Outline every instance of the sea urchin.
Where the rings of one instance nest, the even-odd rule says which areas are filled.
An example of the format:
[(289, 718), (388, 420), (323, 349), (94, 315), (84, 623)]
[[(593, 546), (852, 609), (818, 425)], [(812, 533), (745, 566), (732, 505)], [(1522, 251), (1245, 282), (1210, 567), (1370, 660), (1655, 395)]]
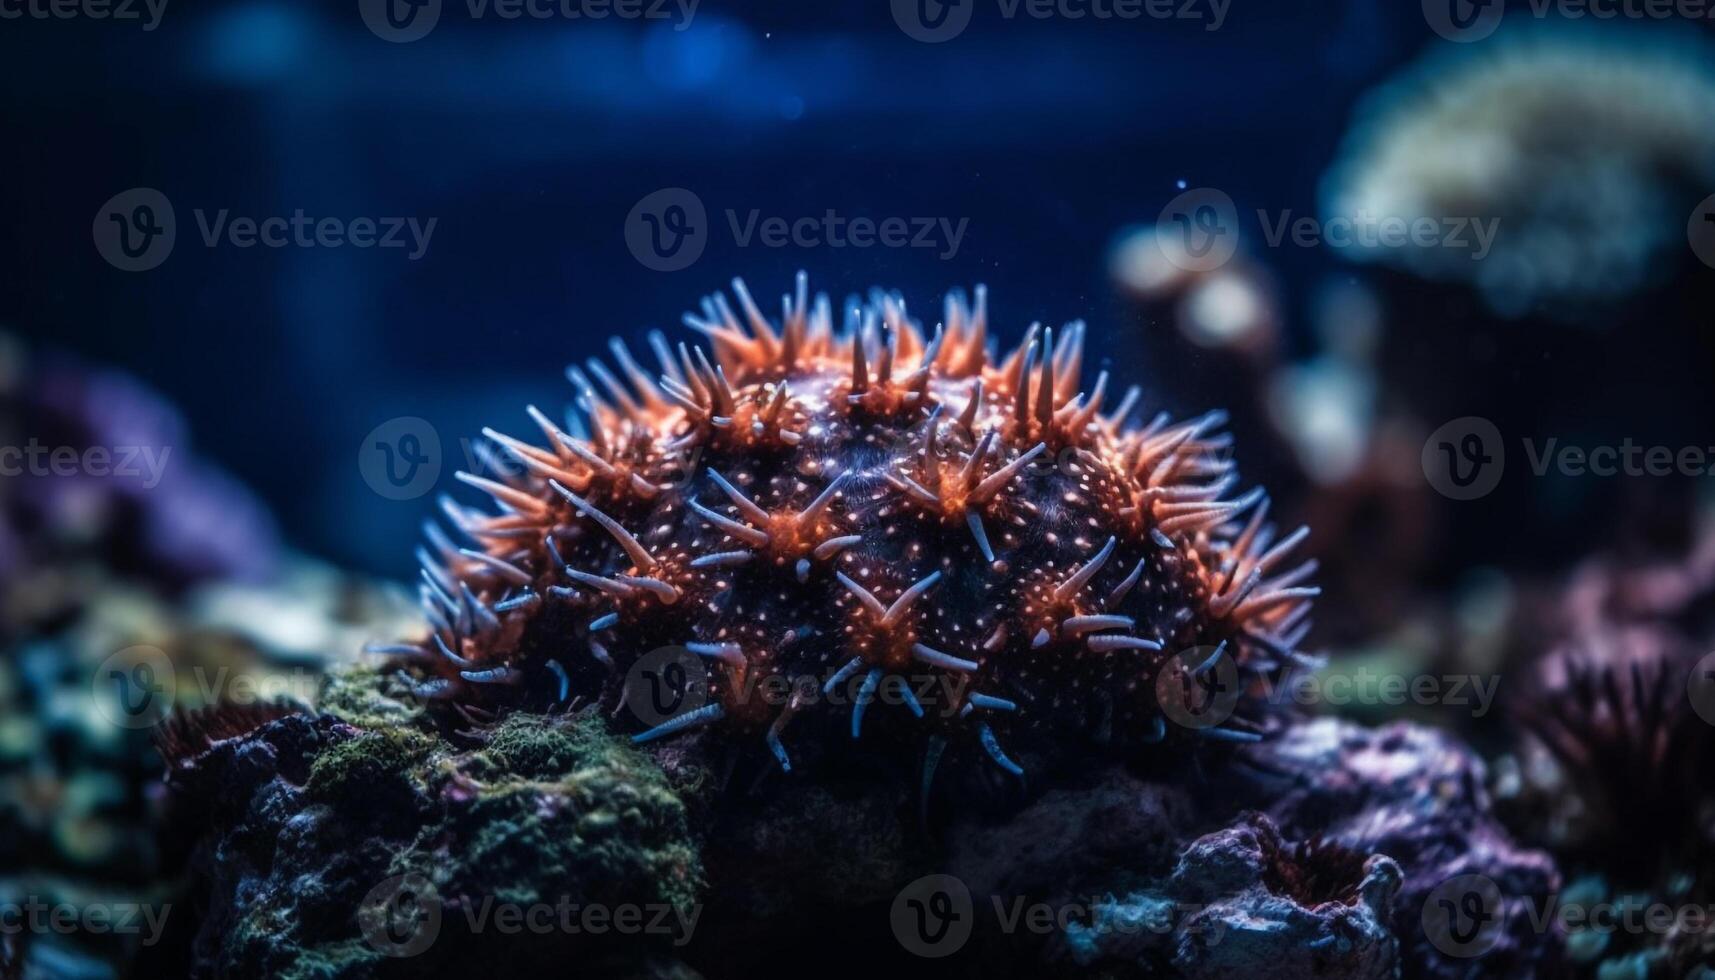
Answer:
[[(1274, 541), (1261, 489), (1225, 500), (1235, 483), (1218, 412), (1187, 422), (1130, 423), (1137, 388), (1106, 412), (1107, 372), (1082, 390), (1084, 324), (1030, 329), (1020, 347), (997, 359), (988, 341), (985, 291), (951, 295), (932, 337), (908, 316), (899, 296), (880, 292), (846, 305), (841, 329), (826, 295), (811, 296), (801, 273), (777, 324), (764, 317), (741, 280), (733, 283), (738, 310), (717, 294), (684, 320), (708, 338), (713, 354), (651, 334), (662, 375), (651, 378), (616, 340), (617, 374), (597, 361), (569, 369), (578, 405), (565, 429), (531, 406), (545, 448), (487, 429), (484, 435), (518, 465), (459, 479), (495, 498), (496, 514), (441, 502), (464, 546), (430, 523), (421, 590), (432, 631), (424, 642), (379, 648), (405, 661), (419, 693), (480, 721), (509, 706), (597, 700), (618, 714), (644, 663), (671, 649), (706, 669), (659, 672), (647, 682), (676, 684), (684, 709), (638, 728), (639, 743), (699, 728), (756, 738), (788, 770), (834, 740), (927, 746), (931, 761), (955, 739), (977, 747), (1003, 769), (1021, 774), (1013, 752), (1051, 743), (1132, 747), (1188, 737), (1254, 741), (1259, 689), (1301, 660), (1314, 564), (1276, 569), (1306, 531)], [(1216, 674), (1233, 694), (1237, 709), (1169, 733), (1170, 709), (1202, 706)]]

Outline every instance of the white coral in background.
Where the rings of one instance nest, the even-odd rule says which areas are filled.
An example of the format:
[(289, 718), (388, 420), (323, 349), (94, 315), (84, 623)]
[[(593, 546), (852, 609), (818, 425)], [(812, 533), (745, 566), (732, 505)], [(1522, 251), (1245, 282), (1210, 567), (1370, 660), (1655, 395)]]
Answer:
[(1471, 249), (1445, 246), (1356, 244), (1346, 251), (1353, 259), (1393, 263), (1425, 278), (1470, 280), (1498, 314), (1517, 317), (1541, 305), (1554, 314), (1576, 313), (1581, 304), (1620, 299), (1671, 270), (1679, 259), (1668, 250), (1684, 241), (1687, 216), (1715, 184), (1715, 54), (1707, 45), (1661, 30), (1617, 31), (1605, 23), (1598, 32), (1539, 26), (1446, 54), (1435, 54), (1367, 97), (1321, 192), (1327, 218), (1499, 219), (1498, 232), (1490, 255), (1473, 259)]

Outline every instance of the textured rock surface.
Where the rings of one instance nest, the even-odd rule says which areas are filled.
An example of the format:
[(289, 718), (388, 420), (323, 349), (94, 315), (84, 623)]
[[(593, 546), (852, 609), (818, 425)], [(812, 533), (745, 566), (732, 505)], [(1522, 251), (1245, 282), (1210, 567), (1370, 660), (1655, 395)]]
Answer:
[[(1358, 850), (1386, 854), (1400, 864), (1405, 876), (1392, 923), (1403, 947), (1403, 974), (1408, 977), (1534, 976), (1552, 964), (1559, 937), (1532, 924), (1532, 908), (1541, 909), (1560, 886), (1558, 869), (1547, 853), (1526, 849), (1515, 843), (1492, 813), (1483, 762), (1449, 735), (1402, 723), (1369, 730), (1331, 718), (1290, 727), (1279, 740), (1249, 750), (1250, 759), (1278, 777), (1255, 802), (1290, 833), (1315, 833)], [(1431, 941), (1423, 922), (1424, 900), (1441, 883), (1465, 874), (1482, 874), (1496, 883), (1504, 906), (1499, 942), (1482, 957), (1470, 960), (1448, 955)]]
[[(688, 937), (703, 872), (682, 801), (652, 762), (610, 736), (599, 718), (515, 715), (488, 732), (480, 749), (456, 749), (409, 714), (399, 723), (364, 726), (331, 715), (288, 714), (241, 734), (198, 743), (198, 735), (218, 726), (211, 720), (185, 726), (171, 747), (184, 818), (213, 828), (198, 846), (196, 865), (209, 881), (210, 908), (190, 940), (192, 976), (330, 977), (444, 975), (502, 961), (514, 969), (546, 970), (573, 960), (599, 976), (684, 975), (672, 951)], [(595, 906), (638, 908), (637, 932), (590, 926), (582, 911)], [(330, 706), (361, 700), (346, 689), (328, 697)]]
[(1167, 873), (1179, 856), (1181, 843), (1195, 831), (1201, 819), (1190, 791), (1184, 785), (1146, 780), (1119, 767), (1101, 769), (1085, 779), (1046, 792), (1024, 809), (1000, 822), (972, 817), (954, 824), (948, 835), (948, 868), (979, 894), (1038, 895), (1065, 899), (1080, 891), (1110, 886), (1116, 876), (1149, 876)]
[(1293, 887), (1301, 879), (1312, 879), (1322, 870), (1313, 866), (1329, 859), (1307, 851), (1286, 852), (1275, 827), (1263, 817), (1199, 839), (1187, 848), (1168, 883), (1167, 893), (1189, 911), (1176, 923), (1173, 966), (1187, 978), (1209, 978), (1233, 976), (1382, 978), (1392, 976), (1397, 967), (1398, 944), (1388, 927), (1392, 902), (1402, 876), (1393, 860), (1377, 854), (1357, 864), (1349, 859), (1307, 888)]
[[(517, 714), (463, 733), (442, 732), (390, 674), (365, 669), (336, 676), (320, 701), (326, 713), (186, 727), (173, 745), (180, 793), (205, 807), (191, 822), (211, 830), (199, 849), (211, 909), (194, 937), (195, 975), (442, 976), (491, 961), (517, 969), (570, 962), (642, 975), (777, 976), (836, 958), (842, 968), (939, 977), (1232, 977), (1334, 978), (1528, 976), (1544, 967), (1554, 937), (1518, 931), (1520, 902), (1555, 887), (1552, 862), (1514, 847), (1488, 815), (1480, 764), (1456, 741), (1404, 724), (1373, 731), (1334, 721), (1303, 722), (1241, 756), (1242, 765), (1164, 775), (1096, 762), (1018, 797), (982, 792), (981, 769), (948, 784), (921, 810), (915, 774), (878, 767), (834, 777), (798, 774), (743, 780), (708, 766), (697, 738), (632, 748), (594, 711), (552, 716)], [(588, 935), (507, 935), (470, 926), (483, 897), (526, 906), (559, 900), (688, 906), (697, 925), (688, 943), (647, 935), (622, 948)], [(1504, 941), (1481, 959), (1450, 958), (1429, 941), (1420, 919), (1424, 897), (1445, 877), (1472, 871), (1491, 875), (1509, 898)], [(901, 937), (896, 900), (934, 875), (949, 876), (972, 900), (966, 935), (944, 960), (914, 956)], [(431, 899), (441, 918), (433, 944), (418, 956), (392, 958), (373, 932), (374, 888), (402, 875)], [(416, 918), (389, 921), (409, 940)], [(378, 907), (400, 912), (393, 892)]]
[[(1301, 875), (1295, 853), (1266, 818), (1240, 815), (1233, 826), (1201, 836), (1194, 830), (1231, 805), (1196, 798), (1187, 786), (1147, 781), (1118, 769), (1103, 770), (1086, 784), (1050, 791), (1010, 820), (996, 824), (966, 823), (952, 831), (947, 870), (968, 886), (976, 900), (978, 922), (991, 931), (1019, 901), (1068, 912), (1066, 924), (1034, 945), (1040, 968), (1056, 975), (1131, 977), (1175, 976), (1386, 977), (1395, 969), (1397, 945), (1388, 927), (1391, 898), (1399, 886), (1399, 870), (1388, 858), (1341, 855), (1342, 861), (1311, 860), (1309, 866), (1330, 870)], [(1310, 889), (1294, 896), (1287, 882), (1315, 881)], [(989, 946), (1007, 941), (988, 935)]]

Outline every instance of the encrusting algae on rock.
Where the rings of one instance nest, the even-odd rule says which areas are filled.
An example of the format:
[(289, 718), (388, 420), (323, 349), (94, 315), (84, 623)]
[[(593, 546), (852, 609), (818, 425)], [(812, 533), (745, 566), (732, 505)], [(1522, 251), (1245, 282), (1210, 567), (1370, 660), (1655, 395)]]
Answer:
[[(511, 714), (474, 747), (445, 741), (421, 712), (397, 716), (384, 706), (391, 699), (372, 672), (355, 671), (330, 678), (317, 716), (282, 707), (240, 711), (229, 706), (179, 718), (162, 740), (181, 821), (214, 829), (197, 843), (195, 865), (205, 874), (213, 901), (191, 940), (194, 961), (209, 975), (302, 977), (415, 975), (424, 968), (417, 956), (432, 948), (436, 970), (471, 969), (495, 962), (547, 971), (575, 961), (592, 976), (668, 976), (672, 950), (690, 940), (703, 884), (702, 862), (679, 791), (648, 757), (608, 731), (606, 721), (587, 711), (574, 715)], [(661, 928), (639, 936), (608, 929), (502, 929), (498, 918), (513, 909), (547, 910), (576, 924), (586, 908), (658, 910)], [(348, 715), (338, 708), (372, 701), (380, 704)]]

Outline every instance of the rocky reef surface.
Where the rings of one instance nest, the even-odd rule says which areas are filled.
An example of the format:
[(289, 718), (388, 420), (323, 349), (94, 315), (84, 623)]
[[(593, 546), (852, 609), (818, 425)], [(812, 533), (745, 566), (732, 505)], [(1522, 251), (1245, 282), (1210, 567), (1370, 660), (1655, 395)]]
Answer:
[[(242, 485), (190, 449), (187, 427), (174, 408), (131, 377), (55, 355), (29, 353), (0, 334), (0, 445), (20, 449), (15, 472), (0, 480), (0, 978), (120, 977), (160, 936), (162, 922), (191, 913), (179, 898), (183, 866), (168, 849), (154, 727), (172, 709), (314, 698), (326, 664), (353, 656), (364, 641), (411, 628), (415, 618), (403, 593), (282, 549), (267, 509)], [(150, 694), (123, 688), (130, 681), (148, 682)]]
[[(972, 784), (920, 808), (910, 772), (863, 771), (813, 780), (725, 771), (699, 740), (634, 748), (595, 710), (509, 715), (491, 728), (443, 732), (386, 673), (363, 669), (330, 677), (315, 711), (209, 712), (179, 720), (163, 740), (185, 843), (205, 886), (197, 904), (210, 910), (160, 947), (188, 976), (449, 976), (494, 962), (525, 971), (578, 963), (589, 976), (768, 976), (819, 969), (883, 968), (904, 976), (1010, 976), (1375, 978), (1551, 975), (1558, 937), (1534, 927), (1526, 908), (1559, 888), (1554, 862), (1513, 842), (1491, 814), (1483, 763), (1451, 738), (1403, 723), (1373, 730), (1330, 719), (1301, 722), (1211, 771), (1167, 777), (1102, 763), (1039, 788)], [(1445, 882), (1480, 872), (1502, 895), (1477, 957), (1437, 930), (1430, 899)]]
[(198, 975), (298, 977), (446, 974), (504, 961), (511, 969), (549, 971), (570, 961), (588, 965), (593, 975), (634, 976), (652, 962), (651, 951), (634, 949), (583, 919), (586, 910), (636, 903), (637, 915), (663, 915), (662, 960), (693, 927), (702, 869), (685, 801), (651, 760), (607, 736), (599, 717), (514, 716), (488, 734), (480, 748), (461, 750), (413, 725), (415, 711), (381, 696), (349, 712), (336, 689), (328, 714), (279, 713), (236, 738), (223, 735), (258, 720), (218, 710), (182, 720), (165, 740), (175, 786), (208, 808), (181, 812), (185, 822), (220, 828), (194, 845), (196, 866), (206, 872), (210, 913), (196, 923), (189, 949)]

